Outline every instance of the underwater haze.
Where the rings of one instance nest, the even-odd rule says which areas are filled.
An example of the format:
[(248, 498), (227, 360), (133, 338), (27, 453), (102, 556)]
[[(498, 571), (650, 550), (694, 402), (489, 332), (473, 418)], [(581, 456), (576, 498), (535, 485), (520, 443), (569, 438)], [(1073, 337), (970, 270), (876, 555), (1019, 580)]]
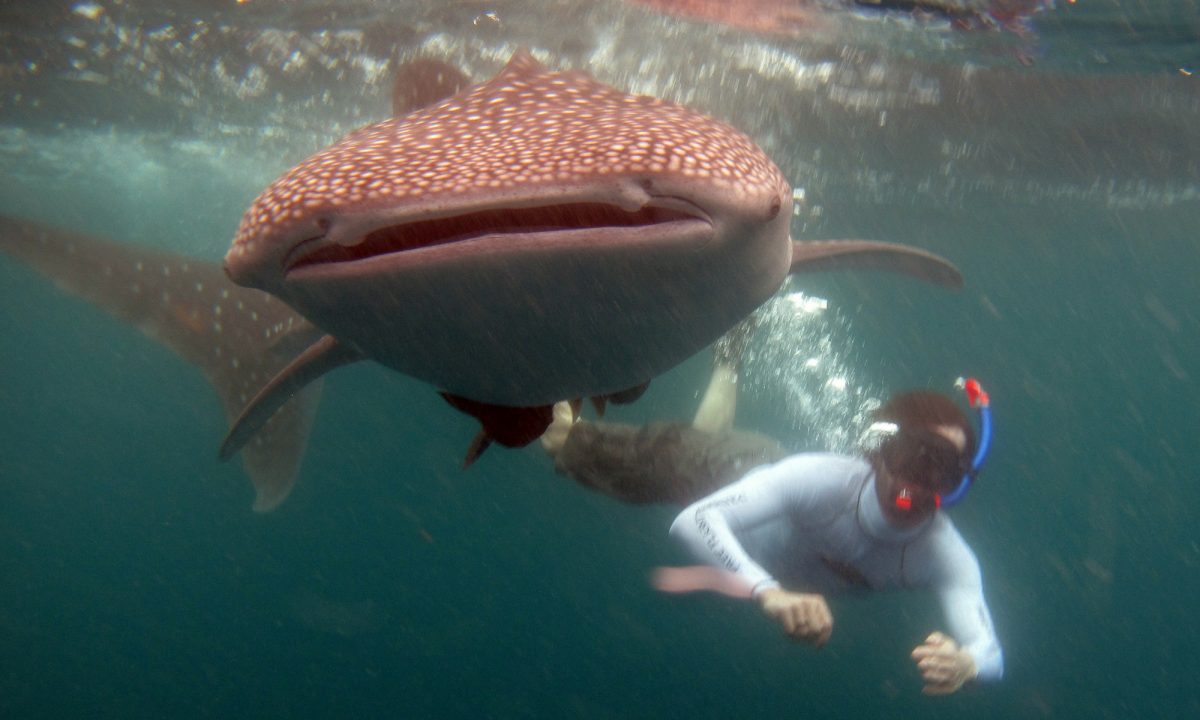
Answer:
[[(835, 632), (824, 650), (791, 644), (753, 605), (718, 596), (660, 596), (646, 581), (654, 566), (689, 562), (666, 535), (676, 508), (624, 506), (559, 477), (539, 447), (491, 450), (465, 472), (459, 466), (477, 426), (422, 383), (369, 363), (329, 375), (295, 490), (276, 511), (252, 513), (253, 491), (239, 463), (216, 460), (227, 425), (214, 392), (194, 367), (131, 327), (59, 290), (22, 264), (0, 255), (0, 717), (16, 718), (131, 717), (465, 717), (1146, 718), (1199, 718), (1200, 454), (1200, 3), (1190, 0), (929, 3), (917, 14), (849, 2), (741, 0), (758, 24), (692, 13), (704, 2), (594, 0), (375, 2), (81, 0), (0, 7), (0, 213), (219, 262), (252, 198), (283, 171), (358, 126), (388, 117), (396, 66), (415, 57), (440, 59), (483, 81), (522, 46), (551, 67), (580, 69), (620, 89), (677, 100), (739, 127), (766, 149), (796, 189), (794, 238), (860, 237), (906, 243), (946, 256), (964, 271), (966, 289), (954, 293), (881, 273), (799, 275), (766, 307), (749, 357), (737, 424), (769, 433), (795, 449), (851, 448), (865, 410), (894, 390), (923, 385), (950, 392), (957, 375), (977, 376), (991, 393), (996, 438), (986, 469), (952, 519), (981, 561), (986, 596), (1005, 652), (1005, 679), (947, 697), (927, 698), (908, 652), (942, 623), (934, 598), (919, 593), (831, 598)], [(705, 352), (654, 381), (641, 401), (609, 411), (627, 423), (691, 417), (711, 362)], [(988, 20), (1001, 5), (1023, 10), (1013, 21)]]

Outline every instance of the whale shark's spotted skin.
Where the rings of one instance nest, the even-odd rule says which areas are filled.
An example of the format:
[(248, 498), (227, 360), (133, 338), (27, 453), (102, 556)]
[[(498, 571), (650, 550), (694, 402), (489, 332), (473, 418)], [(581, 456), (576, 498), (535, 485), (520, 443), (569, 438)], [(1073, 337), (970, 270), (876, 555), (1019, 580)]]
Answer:
[(578, 72), (549, 72), (526, 53), (518, 53), (496, 78), (430, 107), (361, 129), (296, 166), (271, 185), (246, 212), (230, 252), (230, 264), (236, 266), (259, 245), (309, 221), (314, 215), (354, 208), (418, 206), (433, 197), (476, 196), (482, 191), (506, 191), (534, 195), (614, 176), (671, 174), (704, 182), (733, 197), (778, 192), (787, 185), (776, 166), (745, 134), (689, 108), (652, 97), (626, 94)]

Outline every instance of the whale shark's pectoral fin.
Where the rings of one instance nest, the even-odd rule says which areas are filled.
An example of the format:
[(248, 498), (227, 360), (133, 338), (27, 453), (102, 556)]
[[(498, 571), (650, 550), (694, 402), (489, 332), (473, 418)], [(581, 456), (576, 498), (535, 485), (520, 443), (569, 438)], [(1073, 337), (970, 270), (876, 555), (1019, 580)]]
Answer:
[(473, 440), (464, 459), (463, 468), (469, 467), (494, 441), (508, 447), (523, 447), (542, 435), (553, 419), (553, 406), (514, 407), (494, 405), (461, 397), (442, 391), (441, 395), (452, 407), (479, 420), (483, 427)]
[(873, 269), (903, 274), (934, 284), (956, 289), (963, 287), (963, 276), (956, 266), (938, 255), (904, 245), (875, 241), (850, 239), (848, 240), (794, 241), (790, 273), (835, 270), (847, 270)]
[(335, 368), (364, 359), (359, 352), (341, 343), (331, 336), (324, 335), (305, 350), (274, 376), (249, 402), (234, 422), (219, 451), (220, 459), (227, 460), (240, 451), (293, 395)]

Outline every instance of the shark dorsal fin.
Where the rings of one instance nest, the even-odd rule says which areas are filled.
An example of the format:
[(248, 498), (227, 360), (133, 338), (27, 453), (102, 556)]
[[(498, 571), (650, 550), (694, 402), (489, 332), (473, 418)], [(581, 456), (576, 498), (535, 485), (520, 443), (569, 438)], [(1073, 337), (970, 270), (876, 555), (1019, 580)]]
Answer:
[(416, 58), (403, 63), (398, 67), (394, 76), (393, 91), (393, 115), (398, 117), (432, 105), (453, 96), (471, 84), (470, 79), (458, 68), (446, 62), (430, 58)]
[(545, 65), (538, 61), (527, 48), (521, 48), (516, 51), (495, 78), (507, 81), (514, 79), (533, 77), (544, 74), (548, 71)]
[[(406, 61), (397, 67), (393, 82), (392, 107), (393, 116), (400, 117), (434, 105), (457, 94), (471, 85), (470, 79), (458, 68), (444, 61), (432, 58), (419, 57)], [(533, 78), (546, 73), (547, 69), (525, 48), (517, 50), (491, 83)]]

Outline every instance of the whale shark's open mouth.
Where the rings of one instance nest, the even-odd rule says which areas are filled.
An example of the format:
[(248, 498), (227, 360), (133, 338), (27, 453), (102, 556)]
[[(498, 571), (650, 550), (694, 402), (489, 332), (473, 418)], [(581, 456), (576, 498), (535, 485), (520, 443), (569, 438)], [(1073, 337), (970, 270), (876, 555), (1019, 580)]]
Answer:
[(613, 204), (583, 202), (544, 206), (498, 208), (383, 227), (366, 234), (360, 242), (348, 246), (324, 241), (323, 235), (300, 243), (284, 261), (285, 274), (309, 266), (345, 263), (465, 241), (484, 236), (529, 235), (596, 229), (646, 228), (674, 223), (712, 223), (706, 214), (690, 202), (669, 198), (670, 207), (651, 203), (631, 212)]

